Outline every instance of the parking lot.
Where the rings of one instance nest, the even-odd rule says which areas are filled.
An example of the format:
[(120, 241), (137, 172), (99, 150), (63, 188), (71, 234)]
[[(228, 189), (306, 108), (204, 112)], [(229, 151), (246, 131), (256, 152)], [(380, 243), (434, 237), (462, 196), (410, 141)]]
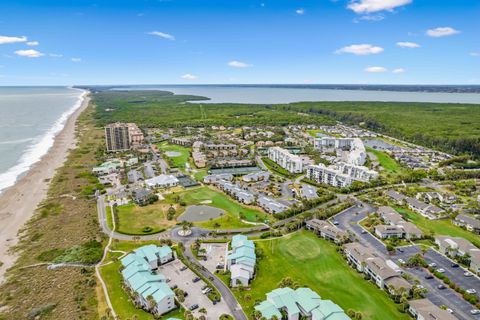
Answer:
[[(358, 223), (367, 216), (367, 212), (371, 212), (372, 208), (368, 205), (364, 205), (364, 207), (351, 207), (336, 215), (332, 220), (336, 222), (337, 227), (350, 233), (353, 239), (357, 239), (361, 243), (375, 249), (385, 259), (390, 259), (397, 263), (399, 258), (406, 261), (412, 256), (421, 251), (416, 245), (405, 246), (397, 249), (394, 254), (389, 254), (381, 241), (371, 234), (365, 231)], [(406, 268), (405, 272), (417, 278), (420, 282), (428, 291), (426, 297), (438, 306), (444, 305), (452, 309), (455, 315), (460, 319), (480, 319), (480, 315), (471, 315), (469, 311), (475, 308), (456, 292), (449, 288), (439, 290), (438, 286), (443, 283), (436, 279), (424, 279), (428, 272), (422, 268), (416, 269)], [(435, 262), (438, 268), (446, 269), (445, 273), (448, 277), (465, 289), (473, 288), (480, 292), (478, 287), (480, 283), (479, 279), (475, 277), (463, 277), (463, 268), (451, 268), (451, 261), (433, 250), (430, 250), (425, 253), (426, 262)]]
[(183, 303), (184, 307), (187, 309), (196, 304), (198, 304), (198, 308), (193, 311), (194, 317), (198, 317), (202, 314), (198, 312), (202, 308), (206, 308), (208, 318), (213, 319), (218, 319), (223, 314), (230, 314), (229, 309), (225, 302), (222, 300), (214, 305), (212, 301), (202, 291), (206, 283), (201, 280), (196, 282), (192, 281), (198, 276), (194, 272), (187, 268), (185, 270), (185, 265), (179, 260), (177, 259), (160, 267), (159, 270), (166, 278), (170, 287), (176, 286), (188, 294)]
[(217, 269), (218, 271), (217, 265), (225, 265), (227, 243), (202, 243), (200, 249), (205, 249), (206, 253), (206, 260), (200, 260), (201, 264), (209, 271), (214, 274)]

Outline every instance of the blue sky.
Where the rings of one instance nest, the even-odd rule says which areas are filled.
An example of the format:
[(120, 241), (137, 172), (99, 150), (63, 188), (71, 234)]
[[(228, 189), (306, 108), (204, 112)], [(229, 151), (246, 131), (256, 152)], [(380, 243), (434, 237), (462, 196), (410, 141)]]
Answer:
[(294, 83), (435, 84), (480, 84), (480, 1), (476, 0), (263, 0), (135, 0), (99, 1), (1, 0), (0, 8), (0, 85), (111, 84)]

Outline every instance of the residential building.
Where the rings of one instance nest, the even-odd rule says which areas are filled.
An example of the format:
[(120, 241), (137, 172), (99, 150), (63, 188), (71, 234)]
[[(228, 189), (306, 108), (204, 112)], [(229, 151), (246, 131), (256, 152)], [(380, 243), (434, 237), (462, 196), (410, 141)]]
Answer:
[(343, 245), (344, 252), (346, 256), (348, 262), (350, 262), (359, 272), (364, 272), (364, 264), (367, 258), (374, 256), (375, 252), (374, 250), (361, 244), (357, 242), (348, 243)]
[(409, 208), (414, 211), (429, 219), (433, 220), (441, 218), (441, 216), (444, 212), (444, 210), (434, 205), (422, 202), (415, 198), (407, 197), (406, 202)]
[(440, 308), (434, 304), (428, 299), (421, 299), (419, 300), (413, 300), (409, 302), (409, 307), (408, 311), (415, 319), (420, 320), (457, 320), (459, 319), (447, 311)]
[(339, 306), (329, 300), (322, 300), (318, 294), (309, 288), (302, 287), (295, 290), (288, 287), (276, 289), (266, 294), (267, 299), (255, 307), (255, 310), (260, 312), (265, 319), (272, 319), (274, 316), (278, 319), (282, 319), (282, 312), (286, 313), (288, 320), (308, 319), (317, 320), (348, 320), (350, 319)]
[(303, 165), (302, 160), (299, 156), (292, 154), (287, 150), (279, 147), (272, 147), (268, 149), (268, 158), (270, 159), (286, 170), (291, 173), (303, 173)]
[(166, 283), (166, 279), (162, 274), (158, 274), (154, 272), (160, 265), (168, 262), (174, 259), (173, 253), (169, 246), (159, 247), (152, 245), (148, 245), (138, 248), (120, 260), (124, 269), (121, 271), (124, 283), (128, 287), (135, 293), (135, 299), (147, 310), (155, 310), (153, 312), (161, 315), (166, 313), (175, 308), (175, 295)]
[(422, 239), (423, 235), (422, 231), (414, 224), (410, 222), (404, 221), (400, 221), (397, 226), (403, 229), (405, 238), (409, 240), (418, 239)]
[(314, 144), (314, 148), (318, 149), (322, 151), (335, 150), (343, 150), (348, 151), (345, 161), (350, 164), (357, 166), (361, 166), (365, 163), (367, 155), (364, 145), (361, 139), (357, 138), (337, 138), (328, 136), (315, 139)]
[(134, 190), (133, 194), (133, 198), (134, 202), (140, 205), (143, 205), (147, 203), (152, 194), (153, 193), (149, 190), (147, 189), (142, 188)]
[(247, 174), (242, 177), (242, 180), (245, 182), (253, 182), (264, 181), (268, 181), (270, 176), (270, 173), (265, 171), (257, 171), (259, 172), (255, 172)]
[(267, 213), (273, 214), (282, 212), (289, 209), (289, 207), (271, 198), (263, 196), (260, 196), (257, 201), (258, 205), (264, 209)]
[(145, 180), (146, 185), (151, 188), (160, 187), (164, 187), (162, 188), (168, 187), (172, 187), (178, 185), (179, 180), (174, 176), (172, 175), (161, 174), (161, 175), (153, 177), (153, 178)]
[(389, 190), (385, 192), (385, 194), (395, 201), (398, 205), (403, 205), (407, 197), (404, 195), (394, 190)]
[(388, 206), (382, 206), (378, 208), (377, 213), (382, 220), (386, 223), (392, 225), (396, 225), (400, 222), (403, 221), (403, 217), (395, 210), (392, 208)]
[(376, 225), (375, 228), (375, 233), (378, 237), (382, 239), (397, 238), (403, 238), (404, 236), (404, 232), (403, 228), (393, 225)]
[(236, 235), (232, 237), (231, 248), (226, 258), (228, 271), (229, 269), (231, 273), (231, 278), (230, 285), (233, 287), (241, 285), (248, 286), (250, 280), (254, 277), (256, 261), (255, 246), (253, 242), (243, 235)]
[(237, 146), (234, 144), (204, 144), (204, 148), (209, 151), (213, 151), (228, 150), (236, 150)]
[(123, 123), (113, 123), (105, 126), (105, 135), (107, 152), (124, 151), (130, 149), (129, 128), (127, 124)]
[(229, 173), (224, 173), (222, 174), (216, 174), (208, 175), (204, 177), (203, 182), (207, 184), (216, 184), (222, 181), (227, 182), (229, 182), (233, 180), (233, 175)]
[(170, 143), (178, 145), (187, 147), (192, 145), (192, 139), (188, 138), (183, 138), (175, 137), (177, 138), (172, 138), (170, 139)]
[(471, 256), (477, 252), (480, 252), (480, 249), (475, 246), (469, 241), (463, 238), (459, 237), (437, 236), (435, 238), (435, 242), (439, 247), (440, 252), (447, 255), (451, 257), (461, 256), (465, 256), (467, 254)]
[(316, 219), (312, 219), (306, 222), (306, 228), (310, 230), (314, 231), (322, 237), (326, 239), (331, 240), (338, 244), (342, 243), (348, 240), (348, 233), (327, 222), (323, 220)]
[(313, 165), (307, 167), (306, 171), (306, 175), (308, 179), (318, 183), (322, 183), (341, 188), (350, 186), (353, 181), (367, 182), (378, 177), (378, 173), (365, 167), (361, 166), (350, 165), (345, 163), (338, 163), (327, 167), (323, 164)]
[(255, 202), (255, 195), (252, 193), (246, 190), (242, 189), (236, 185), (225, 181), (221, 181), (216, 185), (222, 190), (236, 200), (245, 204), (251, 204)]
[(144, 136), (142, 131), (138, 127), (135, 123), (112, 123), (105, 126), (105, 136), (106, 142), (107, 152), (112, 152), (129, 150), (133, 146), (141, 145), (144, 141)]
[(464, 227), (469, 231), (476, 233), (480, 233), (480, 220), (470, 215), (462, 214), (458, 214), (453, 221), (454, 224), (458, 226)]

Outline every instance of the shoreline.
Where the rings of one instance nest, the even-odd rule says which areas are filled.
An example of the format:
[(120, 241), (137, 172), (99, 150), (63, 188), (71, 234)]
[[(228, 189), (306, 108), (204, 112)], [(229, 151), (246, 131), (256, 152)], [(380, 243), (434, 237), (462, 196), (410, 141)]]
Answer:
[(15, 264), (17, 255), (8, 251), (18, 243), (18, 231), (28, 222), (35, 212), (40, 202), (46, 198), (50, 180), (52, 179), (58, 169), (64, 164), (70, 149), (75, 148), (76, 144), (75, 130), (78, 117), (87, 107), (90, 101), (89, 92), (86, 90), (82, 101), (79, 107), (72, 112), (66, 121), (64, 126), (60, 132), (54, 137), (54, 142), (46, 154), (39, 159), (31, 168), (16, 181), (14, 185), (2, 191), (0, 195), (0, 283), (4, 282), (4, 277), (6, 270)]

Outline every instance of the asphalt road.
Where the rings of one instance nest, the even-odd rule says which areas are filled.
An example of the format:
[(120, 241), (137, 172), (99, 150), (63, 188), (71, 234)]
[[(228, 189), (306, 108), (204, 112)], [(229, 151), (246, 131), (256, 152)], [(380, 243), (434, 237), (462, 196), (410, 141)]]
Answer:
[[(381, 241), (363, 229), (358, 222), (365, 218), (369, 212), (373, 212), (373, 208), (366, 204), (361, 207), (357, 206), (350, 207), (330, 219), (337, 222), (340, 229), (348, 231), (352, 238), (367, 246), (372, 247), (377, 251), (382, 258), (391, 260), (398, 264), (398, 259), (402, 259), (406, 261), (412, 256), (421, 251), (416, 245), (406, 246), (402, 247), (393, 254), (389, 254)], [(437, 279), (425, 279), (428, 271), (422, 268), (404, 268), (404, 272), (411, 275), (419, 280), (421, 284), (429, 291), (425, 296), (438, 306), (444, 305), (453, 310), (456, 317), (463, 320), (480, 319), (480, 315), (474, 316), (470, 314), (470, 310), (474, 309), (474, 307), (453, 290), (449, 288), (441, 290), (437, 286), (443, 283)], [(438, 266), (450, 271), (455, 268), (450, 267), (451, 262), (446, 258), (433, 250), (429, 250), (425, 256), (426, 260), (434, 259)], [(466, 279), (461, 268), (457, 268), (452, 272), (460, 273), (463, 281)], [(452, 276), (451, 279), (455, 281), (458, 279)], [(474, 281), (479, 281), (476, 277)], [(469, 279), (475, 278), (471, 276)], [(473, 285), (472, 288), (477, 288)]]

